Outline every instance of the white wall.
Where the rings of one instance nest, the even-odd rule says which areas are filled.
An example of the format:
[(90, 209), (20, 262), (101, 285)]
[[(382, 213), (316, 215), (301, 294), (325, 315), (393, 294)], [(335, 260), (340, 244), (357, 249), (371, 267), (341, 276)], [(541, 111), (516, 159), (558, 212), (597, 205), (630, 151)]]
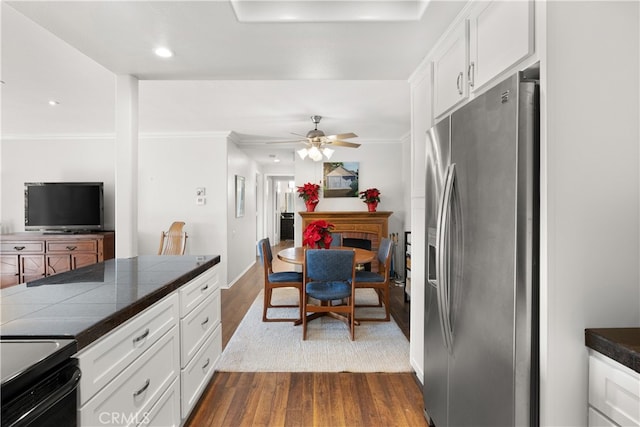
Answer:
[(97, 139), (81, 138), (65, 138), (63, 139), (3, 139), (1, 143), (1, 190), (2, 208), (0, 219), (3, 233), (24, 231), (24, 182), (33, 182), (84, 181), (104, 182), (105, 228), (112, 231), (115, 225), (114, 212), (114, 196), (115, 180), (114, 169), (115, 157), (114, 140), (110, 138)]
[[(173, 221), (184, 221), (188, 239), (185, 253), (193, 255), (221, 255), (221, 272), (226, 271), (227, 260), (226, 251), (226, 203), (227, 199), (226, 186), (219, 184), (226, 181), (226, 132), (207, 136), (191, 137), (187, 135), (166, 137), (141, 137), (139, 141), (138, 234), (139, 255), (157, 254), (161, 230), (165, 232)], [(196, 205), (196, 188), (206, 188), (206, 204)]]
[[(359, 162), (359, 191), (374, 187), (381, 191), (380, 200), (377, 211), (392, 211), (393, 213), (389, 218), (389, 233), (403, 233), (405, 226), (405, 195), (409, 189), (402, 187), (406, 184), (403, 179), (403, 145), (402, 141), (394, 142), (375, 142), (359, 141), (362, 145), (356, 149), (338, 147), (332, 157), (330, 162)], [(295, 162), (295, 183), (297, 187), (309, 182), (321, 184), (322, 178), (322, 170), (324, 161), (314, 162), (308, 158), (303, 160), (298, 157)], [(322, 192), (315, 211), (366, 211), (367, 207), (361, 198), (324, 198)], [(300, 215), (295, 215), (295, 245), (301, 245), (301, 226)], [(301, 197), (296, 197), (296, 212), (307, 210)]]
[(541, 357), (542, 381), (541, 424), (551, 426), (572, 426), (587, 425), (587, 354), (584, 342), (584, 328), (640, 326), (640, 257), (639, 240), (640, 220), (639, 99), (640, 51), (639, 40), (640, 14), (638, 2), (553, 2), (546, 3), (547, 53), (542, 69), (543, 110), (546, 127), (543, 144), (543, 254)]
[(411, 213), (411, 224), (410, 229), (412, 233), (411, 257), (412, 263), (411, 279), (410, 348), (410, 361), (420, 381), (424, 382), (424, 315), (425, 281), (425, 221), (426, 151), (426, 132), (432, 125), (432, 104), (431, 100), (432, 88), (432, 68), (424, 62), (411, 78), (411, 111), (412, 117), (411, 170), (411, 189), (410, 193)]
[[(256, 232), (259, 219), (257, 215), (256, 184), (256, 177), (259, 172), (257, 164), (246, 155), (233, 141), (228, 140), (227, 169), (224, 180), (220, 180), (220, 186), (225, 181), (227, 185), (227, 246), (228, 284), (231, 285), (255, 263), (257, 238)], [(235, 175), (243, 176), (245, 180), (245, 209), (244, 216), (236, 218), (235, 213)]]

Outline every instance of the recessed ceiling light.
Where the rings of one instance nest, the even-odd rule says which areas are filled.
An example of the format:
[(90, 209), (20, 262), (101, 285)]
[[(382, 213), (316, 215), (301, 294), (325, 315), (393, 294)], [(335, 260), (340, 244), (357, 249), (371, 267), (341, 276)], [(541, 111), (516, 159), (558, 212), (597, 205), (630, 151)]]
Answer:
[(55, 100), (49, 100), (48, 103), (51, 106), (56, 106), (60, 104), (61, 103)]
[(173, 52), (167, 48), (165, 47), (159, 47), (155, 49), (154, 52), (157, 56), (164, 58), (169, 58), (173, 56)]

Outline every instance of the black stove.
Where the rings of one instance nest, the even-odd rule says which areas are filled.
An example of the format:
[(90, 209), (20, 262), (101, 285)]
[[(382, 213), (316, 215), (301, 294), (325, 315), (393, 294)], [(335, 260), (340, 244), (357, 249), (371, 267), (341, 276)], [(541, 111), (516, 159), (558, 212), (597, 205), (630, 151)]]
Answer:
[(77, 365), (77, 360), (72, 357), (77, 351), (77, 342), (72, 339), (1, 339), (0, 343), (0, 369), (1, 383), (0, 388), (3, 426), (77, 426), (77, 388), (80, 377), (80, 371)]

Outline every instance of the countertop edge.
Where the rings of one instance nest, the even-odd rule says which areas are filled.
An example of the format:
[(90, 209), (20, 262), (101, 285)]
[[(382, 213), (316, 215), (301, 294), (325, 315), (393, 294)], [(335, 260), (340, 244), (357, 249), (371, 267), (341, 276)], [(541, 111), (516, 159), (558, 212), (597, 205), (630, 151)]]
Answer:
[(626, 330), (637, 333), (640, 331), (640, 328), (611, 328), (609, 329), (585, 329), (585, 345), (590, 348), (610, 358), (636, 372), (640, 373), (640, 353), (631, 348), (625, 343), (619, 341), (612, 338), (610, 333), (613, 331), (617, 332)]

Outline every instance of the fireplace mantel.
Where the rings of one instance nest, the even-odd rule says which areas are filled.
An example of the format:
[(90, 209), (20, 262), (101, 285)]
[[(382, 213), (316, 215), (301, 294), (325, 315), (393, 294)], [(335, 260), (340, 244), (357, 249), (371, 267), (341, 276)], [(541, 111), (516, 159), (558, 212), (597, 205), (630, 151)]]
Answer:
[[(333, 232), (340, 233), (345, 237), (358, 238), (365, 238), (371, 240), (372, 250), (377, 252), (381, 239), (389, 236), (388, 227), (388, 218), (394, 213), (390, 211), (369, 212), (367, 211), (325, 211), (327, 212), (316, 211), (312, 212), (300, 211), (299, 213), (302, 218), (302, 233), (311, 221), (323, 219), (335, 225), (334, 226)], [(377, 263), (374, 263), (374, 271), (377, 270)]]

